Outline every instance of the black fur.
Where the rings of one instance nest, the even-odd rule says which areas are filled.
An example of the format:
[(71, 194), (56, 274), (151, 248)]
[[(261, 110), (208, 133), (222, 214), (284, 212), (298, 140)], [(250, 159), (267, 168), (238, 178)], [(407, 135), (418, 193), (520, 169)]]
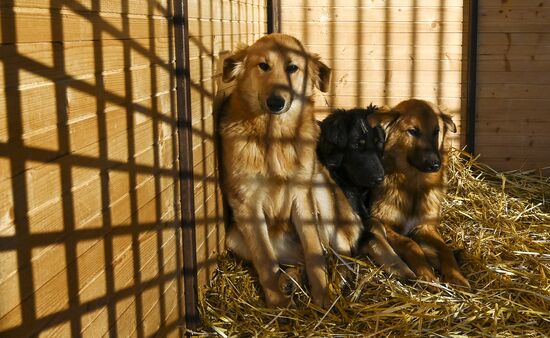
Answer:
[(317, 155), (320, 161), (329, 171), (332, 178), (340, 187), (347, 197), (351, 205), (361, 218), (365, 226), (364, 237), (368, 235), (368, 221), (370, 217), (368, 210), (370, 190), (383, 180), (384, 174), (382, 159), (385, 136), (382, 126), (371, 127), (367, 119), (369, 115), (377, 111), (377, 107), (371, 104), (367, 109), (357, 108), (349, 110), (336, 110), (320, 123), (321, 130), (317, 148)]

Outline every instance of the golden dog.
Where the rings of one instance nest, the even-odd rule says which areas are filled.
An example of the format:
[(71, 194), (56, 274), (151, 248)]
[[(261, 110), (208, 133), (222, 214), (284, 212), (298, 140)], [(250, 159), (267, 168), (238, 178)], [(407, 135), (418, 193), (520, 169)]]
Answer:
[[(235, 80), (236, 85), (223, 110), (220, 125), (224, 193), (233, 212), (234, 225), (228, 230), (226, 244), (236, 254), (252, 262), (264, 292), (267, 305), (272, 307), (285, 306), (290, 302), (279, 287), (279, 264), (304, 263), (314, 303), (324, 307), (330, 305), (327, 270), (322, 246), (330, 245), (337, 253), (349, 255), (358, 239), (362, 226), (360, 218), (355, 214), (344, 195), (316, 159), (316, 147), (319, 129), (314, 117), (312, 96), (315, 87), (327, 92), (331, 71), (317, 56), (306, 52), (302, 44), (294, 37), (276, 33), (265, 36), (249, 47), (239, 49), (224, 61), (223, 80), (227, 82)], [(393, 251), (383, 236), (375, 251), (378, 256), (384, 256), (385, 250)]]
[(452, 252), (446, 245), (437, 228), (440, 222), (440, 206), (445, 193), (447, 163), (448, 159), (448, 144), (446, 137), (447, 131), (456, 132), (456, 127), (450, 116), (435, 110), (427, 101), (412, 99), (400, 103), (388, 112), (376, 114), (376, 118), (386, 127), (387, 136), (384, 151), (384, 167), (386, 175), (383, 183), (374, 189), (371, 211), (373, 216), (380, 220), (386, 228), (388, 240), (397, 253), (403, 258), (419, 279), (430, 281), (436, 280), (432, 267), (441, 271), (443, 281), (464, 286), (470, 285), (461, 273)]

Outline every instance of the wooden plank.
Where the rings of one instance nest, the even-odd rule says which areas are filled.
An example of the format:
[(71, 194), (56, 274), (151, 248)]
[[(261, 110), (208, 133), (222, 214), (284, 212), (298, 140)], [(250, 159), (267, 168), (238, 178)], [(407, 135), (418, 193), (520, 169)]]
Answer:
[(491, 33), (485, 32), (479, 34), (478, 39), (479, 47), (484, 46), (495, 45), (499, 45), (499, 46), (511, 44), (518, 46), (535, 45), (546, 45), (550, 44), (550, 32), (542, 32), (528, 33), (522, 33), (524, 32), (516, 33), (495, 32)]
[[(35, 208), (37, 208), (51, 200), (62, 197), (60, 171), (59, 166), (64, 162), (62, 157), (58, 162), (42, 164), (38, 162), (30, 169), (25, 172), (28, 182), (28, 188), (26, 192), (28, 202), (30, 206), (29, 213)], [(113, 151), (109, 153), (109, 158), (118, 157), (123, 157), (127, 159), (129, 155), (127, 149), (127, 136), (124, 132), (107, 141), (111, 143)], [(151, 134), (151, 122), (145, 122), (135, 129), (135, 134), (137, 138), (141, 143), (136, 144), (136, 150), (148, 150), (153, 144), (152, 136), (148, 141), (146, 136)], [(78, 187), (84, 184), (89, 184), (90, 176), (88, 175), (81, 176), (77, 174), (72, 176), (73, 185), (70, 187), (63, 187), (66, 193), (75, 187)], [(86, 168), (85, 162), (82, 168)], [(137, 157), (141, 159), (144, 157)], [(120, 152), (120, 156), (117, 152)]]
[[(154, 65), (130, 69), (108, 74), (104, 77), (105, 87), (104, 91), (95, 85), (93, 78), (87, 79), (63, 81), (55, 83), (49, 82), (42, 86), (27, 88), (18, 92), (21, 99), (21, 109), (23, 116), (23, 133), (36, 134), (39, 130), (55, 127), (57, 123), (56, 98), (56, 85), (66, 88), (66, 102), (68, 123), (77, 122), (86, 117), (97, 114), (99, 109), (106, 111), (123, 108), (127, 105), (134, 104), (153, 113), (152, 97), (159, 96), (170, 92), (169, 74), (170, 70), (160, 65)], [(171, 107), (168, 94), (167, 96), (157, 98), (159, 113), (168, 113)], [(0, 131), (0, 135), (7, 135), (10, 121), (9, 116), (3, 114), (0, 118), (3, 122)], [(126, 82), (131, 79), (132, 97), (125, 97)], [(90, 91), (83, 92), (77, 89), (81, 83), (90, 87)], [(105, 93), (118, 96), (119, 100), (114, 102), (105, 97)], [(5, 104), (6, 99), (5, 95), (0, 95), (0, 104)], [(43, 144), (57, 143), (54, 141), (50, 141)], [(151, 92), (154, 86), (155, 93)], [(55, 132), (51, 133), (55, 136)]]
[(549, 160), (550, 152), (547, 146), (545, 149), (535, 148), (531, 148), (523, 146), (506, 145), (502, 144), (492, 145), (486, 145), (480, 142), (479, 147), (476, 143), (476, 152), (479, 152), (483, 158), (488, 158), (509, 159), (510, 161), (514, 161), (518, 164), (524, 161), (528, 161), (532, 163), (536, 163), (541, 167), (550, 165)]
[(391, 24), (398, 22), (429, 22), (438, 21), (445, 17), (448, 22), (462, 22), (463, 11), (462, 6), (450, 7), (445, 6), (445, 8), (424, 6), (414, 7), (410, 6), (394, 7), (387, 7), (383, 8), (370, 6), (360, 6), (360, 5), (351, 10), (347, 7), (315, 7), (311, 6), (303, 7), (294, 7), (290, 8), (282, 7), (282, 15), (284, 21), (299, 22), (317, 22), (322, 25), (333, 22), (335, 26), (339, 25), (344, 22), (356, 22), (360, 25), (365, 22), (381, 22), (379, 23), (391, 22)]
[(228, 39), (231, 40), (231, 38), (238, 35), (265, 34), (265, 23), (260, 21), (223, 21), (209, 20), (191, 19), (190, 22), (189, 32), (190, 36), (190, 40), (194, 45), (198, 40), (202, 40), (202, 45), (208, 45), (212, 43), (212, 41), (218, 40), (222, 40), (221, 43)]
[(499, 45), (478, 46), (478, 52), (484, 59), (494, 57), (499, 58), (504, 57), (510, 60), (518, 59), (522, 60), (534, 58), (538, 60), (550, 60), (550, 46), (546, 45), (519, 45), (511, 44), (509, 45), (505, 45), (497, 46)]
[(195, 189), (198, 189), (203, 180), (210, 181), (209, 177), (213, 176), (213, 175), (217, 169), (217, 160), (214, 153), (213, 153), (200, 160), (199, 159), (198, 163), (194, 163), (193, 174), (195, 178)]
[(550, 69), (550, 60), (546, 59), (542, 60), (538, 60), (534, 55), (526, 57), (520, 60), (507, 60), (501, 54), (500, 58), (499, 56), (490, 55), (492, 56), (479, 56), (478, 65), (478, 71), (523, 71), (528, 72), (535, 71), (546, 70)]
[[(333, 58), (329, 55), (321, 55), (322, 59), (328, 66), (338, 70), (347, 70), (352, 72), (363, 71), (393, 71), (397, 72), (402, 71), (408, 71), (414, 68), (418, 71), (429, 72), (460, 72), (462, 68), (461, 59), (428, 60), (417, 59), (415, 60), (394, 60), (386, 58), (385, 59), (377, 60), (368, 58), (352, 60), (344, 56), (341, 58), (337, 57)], [(390, 76), (391, 74), (386, 75)]]
[(208, 141), (212, 142), (214, 137), (214, 129), (215, 123), (213, 114), (209, 114), (209, 115), (202, 119), (195, 120), (192, 126), (192, 143), (193, 147), (195, 147), (203, 142)]
[[(55, 82), (69, 78), (76, 78), (93, 74), (98, 77), (100, 72), (108, 72), (153, 64), (169, 64), (175, 60), (169, 60), (169, 39), (163, 37), (126, 40), (115, 40), (81, 41), (65, 42), (59, 51), (59, 44), (47, 42), (43, 43), (26, 43), (14, 45), (0, 45), (0, 52), (3, 56), (3, 62), (6, 68), (5, 76), (0, 77), (0, 87), (12, 87), (20, 88), (31, 85), (35, 86), (41, 83)], [(62, 53), (64, 64), (64, 69), (55, 69), (53, 57), (54, 53)], [(35, 62), (48, 68), (47, 72), (37, 72)], [(125, 49), (131, 51), (127, 61), (123, 56)], [(15, 79), (17, 74), (17, 83), (6, 82), (6, 79)], [(138, 51), (135, 46), (141, 47)]]
[(497, 32), (514, 33), (535, 33), (539, 32), (544, 31), (546, 32), (550, 30), (550, 24), (548, 21), (542, 22), (531, 22), (528, 20), (521, 20), (510, 20), (494, 22), (484, 22), (482, 19), (479, 23), (479, 32), (486, 32), (493, 33)]
[[(499, 98), (479, 98), (477, 102), (479, 110), (479, 118), (492, 119), (496, 120), (505, 119), (523, 119), (527, 122), (531, 121), (537, 123), (542, 121), (538, 120), (534, 120), (536, 117), (545, 118), (550, 110), (550, 97), (545, 99), (528, 99), (519, 97), (521, 98), (508, 98), (506, 101)], [(487, 115), (483, 115), (487, 112)]]
[(515, 158), (509, 157), (505, 158), (497, 157), (480, 156), (480, 161), (487, 164), (497, 171), (522, 170), (536, 170), (537, 173), (546, 176), (550, 176), (550, 171), (548, 168), (548, 164), (542, 163), (536, 159)]
[(511, 71), (507, 72), (485, 71), (479, 71), (477, 74), (477, 78), (479, 82), (485, 84), (494, 83), (498, 84), (502, 83), (517, 84), (550, 84), (550, 70), (540, 69), (540, 71)]
[[(111, 179), (108, 188), (111, 192), (111, 204), (104, 207), (100, 204), (99, 197), (101, 193), (99, 185), (99, 177), (94, 178), (80, 189), (74, 191), (72, 195), (75, 206), (74, 212), (76, 216), (82, 216), (75, 223), (75, 229), (98, 229), (102, 228), (101, 210), (110, 207), (111, 211), (110, 213), (114, 226), (124, 225), (124, 220), (128, 218), (130, 208), (126, 208), (129, 203), (130, 193), (133, 189), (125, 188), (127, 185), (128, 176), (121, 173), (110, 173)], [(33, 209), (29, 214), (29, 220), (31, 234), (50, 233), (63, 230), (63, 224), (58, 221), (63, 219), (62, 211), (63, 200), (60, 198), (46, 205), (42, 208)], [(136, 191), (140, 191), (145, 183), (151, 183), (153, 176), (149, 176), (139, 175), (136, 179)], [(49, 246), (44, 246), (40, 250), (36, 250), (32, 256), (33, 259), (43, 257), (50, 248)], [(61, 240), (64, 237), (62, 231), (59, 235)], [(146, 187), (152, 188), (152, 183)], [(97, 205), (96, 209), (89, 207)], [(10, 271), (15, 271), (15, 265)], [(112, 191), (118, 191), (115, 195)], [(20, 266), (19, 269), (25, 268)], [(161, 186), (161, 189), (166, 187)], [(6, 262), (3, 263), (7, 266)]]
[(198, 0), (191, 0), (188, 2), (189, 12), (189, 18), (200, 18), (241, 20), (246, 21), (251, 20), (254, 18), (265, 18), (265, 14), (262, 15), (266, 8), (265, 2), (231, 1), (206, 2)]
[[(53, 41), (60, 42), (118, 39), (133, 39), (157, 37), (168, 37), (169, 19), (162, 17), (148, 17), (142, 16), (128, 17), (116, 14), (92, 13), (82, 15), (66, 10), (46, 10), (38, 9), (16, 8), (15, 13), (16, 28), (14, 33), (9, 36), (3, 36), (0, 41), (1, 44), (49, 42)], [(63, 29), (61, 36), (53, 36), (52, 24), (55, 20), (56, 24)], [(0, 16), (1, 21), (6, 20), (6, 16), (11, 14), (3, 11)], [(101, 36), (95, 36), (94, 27), (102, 32)], [(127, 22), (129, 27), (128, 31), (124, 31), (124, 23)]]
[(491, 83), (489, 84), (478, 84), (478, 97), (480, 98), (489, 97), (506, 99), (511, 98), (535, 99), (539, 98), (546, 99), (549, 97), (550, 89), (550, 85), (544, 84), (510, 84), (506, 83), (498, 84)]
[[(44, 0), (14, 0), (10, 2), (17, 8), (61, 9), (66, 9), (84, 14), (88, 12), (117, 13), (124, 14), (140, 14), (145, 15), (168, 16), (168, 0), (155, 0), (154, 3), (149, 0), (133, 0), (124, 7), (120, 1), (110, 0), (74, 0), (70, 2), (62, 0), (42, 1)], [(13, 7), (2, 1), (0, 8), (8, 8)]]
[(490, 8), (494, 7), (503, 9), (510, 9), (508, 8), (516, 9), (535, 8), (544, 7), (546, 1), (542, 0), (531, 0), (513, 1), (491, 0), (485, 0), (480, 3), (480, 8), (483, 9)]
[[(447, 83), (460, 83), (462, 74), (458, 71), (440, 71), (420, 70), (416, 68), (416, 64), (407, 69), (393, 70), (363, 70), (360, 66), (355, 69), (350, 70), (332, 69), (332, 80), (338, 87), (340, 83), (359, 83), (363, 82), (372, 83), (383, 83), (386, 81), (393, 84), (400, 83), (409, 84), (414, 75), (415, 83), (420, 84), (436, 84), (440, 82), (444, 85)], [(414, 68), (414, 74), (412, 71)]]
[[(116, 312), (118, 315), (115, 326), (108, 329), (111, 331), (116, 331), (117, 335), (121, 337), (129, 337), (136, 329), (138, 325), (142, 325), (141, 321), (145, 318), (136, 318), (136, 298), (139, 293), (141, 298), (140, 302), (144, 308), (159, 298), (159, 294), (156, 292), (157, 288), (144, 289), (133, 280), (133, 276), (129, 275), (130, 278), (125, 280), (124, 288), (135, 288), (134, 295), (116, 303)], [(151, 259), (151, 263), (147, 266), (156, 266), (156, 261)], [(166, 260), (168, 261), (175, 260), (175, 254), (174, 254)], [(146, 314), (145, 309), (141, 309), (142, 317)], [(147, 270), (143, 270), (143, 272), (147, 272)]]
[[(366, 33), (383, 33), (389, 31), (397, 33), (408, 33), (412, 32), (423, 33), (433, 32), (456, 33), (462, 33), (463, 29), (462, 22), (446, 22), (442, 24), (436, 20), (431, 22), (417, 22), (413, 23), (407, 22), (392, 22), (391, 26), (387, 27), (383, 23), (377, 22), (365, 22), (360, 25), (353, 22), (340, 22), (332, 28), (335, 33), (359, 32)], [(329, 29), (330, 25), (326, 24), (322, 25), (318, 22), (288, 21), (284, 20), (282, 23), (282, 32), (287, 32), (296, 35), (304, 35), (308, 32), (312, 34), (317, 31), (322, 27)], [(302, 41), (307, 42), (307, 39), (302, 38)]]
[[(478, 133), (476, 129), (476, 136), (477, 134), (479, 143), (485, 147), (500, 146), (507, 150), (517, 148), (521, 148), (528, 149), (525, 151), (531, 151), (545, 153), (546, 155), (550, 155), (550, 135), (540, 134), (536, 135), (524, 133), (524, 134), (516, 132), (506, 134), (499, 131), (497, 132), (491, 131), (487, 133), (481, 131)], [(550, 157), (546, 156), (546, 160), (550, 162)], [(502, 138), (506, 138), (505, 142)]]
[[(67, 309), (68, 307), (66, 270), (62, 270), (61, 272), (55, 275), (42, 286), (35, 285), (33, 297), (35, 299), (37, 315), (41, 317), (48, 315), (54, 315)], [(78, 285), (83, 285), (92, 280), (96, 271), (104, 272), (103, 266), (98, 266), (98, 262), (103, 262), (102, 258), (103, 252), (101, 245), (98, 247), (97, 243), (103, 243), (99, 241), (90, 241), (80, 242), (79, 252), (83, 252), (78, 261), (70, 264), (79, 264), (79, 276)], [(17, 308), (12, 309), (14, 310), (0, 316), (2, 325), (0, 329), (7, 327), (13, 327), (18, 325), (19, 321), (17, 317)], [(128, 247), (130, 242), (131, 238), (128, 236), (117, 237), (126, 240), (126, 242), (114, 242), (113, 250), (122, 250)], [(155, 205), (155, 201), (151, 200), (143, 209), (143, 216), (150, 214), (154, 209)], [(115, 267), (123, 261), (116, 258), (123, 252), (118, 251), (113, 251), (113, 257), (116, 262)], [(31, 298), (27, 298), (22, 301), (21, 306), (27, 306)], [(42, 265), (34, 265), (34, 269), (40, 268), (44, 272), (46, 267)], [(56, 257), (53, 262), (58, 262), (60, 257)], [(11, 295), (7, 294), (3, 299), (7, 299)], [(37, 330), (41, 327), (33, 327), (32, 330)], [(144, 237), (140, 236), (140, 244)], [(115, 273), (116, 277), (121, 274)], [(25, 330), (28, 328), (21, 328)]]
[(371, 46), (384, 46), (389, 44), (411, 46), (415, 45), (436, 46), (443, 44), (447, 46), (462, 46), (463, 33), (459, 32), (448, 32), (441, 34), (438, 32), (422, 32), (418, 33), (410, 32), (358, 32), (354, 28), (348, 32), (336, 32), (330, 29), (320, 29), (310, 32), (298, 33), (306, 39), (308, 44), (319, 45), (326, 44), (340, 47), (351, 44), (359, 44)]
[[(132, 290), (130, 296), (123, 298), (119, 297), (116, 303), (116, 313), (119, 315), (115, 324), (118, 327), (126, 326), (132, 324), (120, 320), (129, 317), (122, 317), (127, 310), (135, 301), (135, 297), (140, 291), (141, 285), (136, 285), (137, 283), (134, 278), (133, 260), (130, 249), (124, 260), (120, 262), (117, 267), (120, 274), (117, 274), (117, 281), (120, 285), (119, 290)], [(152, 284), (148, 289), (153, 289), (156, 283), (150, 283), (157, 278), (161, 278), (176, 273), (176, 270), (166, 267), (175, 265), (175, 237), (171, 236), (171, 238), (163, 243), (162, 249), (164, 253), (164, 276), (154, 275), (148, 279), (142, 277), (145, 274), (150, 274), (158, 269), (158, 262), (153, 259), (141, 262), (140, 270), (141, 282)], [(97, 336), (102, 334), (106, 334), (110, 331), (116, 329), (93, 319), (83, 330), (83, 335), (88, 335)], [(152, 235), (140, 242), (140, 251), (151, 253), (158, 253), (157, 241), (155, 236)], [(100, 308), (100, 315), (109, 312), (107, 307)], [(168, 279), (165, 284), (170, 284), (172, 279)], [(110, 303), (116, 302), (111, 299)], [(133, 323), (135, 330), (135, 319)]]
[[(309, 7), (322, 7), (333, 6), (337, 2), (334, 0), (318, 0), (314, 1), (308, 0), (282, 0), (281, 3), (283, 8), (298, 7), (303, 7), (307, 5)], [(384, 0), (372, 0), (365, 2), (365, 6), (378, 7), (386, 8), (387, 7), (411, 7), (411, 0), (394, 0), (390, 1)], [(358, 3), (357, 0), (338, 0), (338, 7), (356, 8)], [(417, 7), (438, 7), (442, 4), (440, 0), (422, 0), (421, 5)], [(445, 0), (445, 7), (462, 6), (463, 4), (463, 0)], [(535, 0), (528, 0), (531, 1)]]
[[(109, 152), (109, 160), (127, 161), (128, 156), (127, 149), (127, 137), (126, 132), (125, 109), (119, 110), (107, 113), (107, 122), (114, 122), (107, 125), (107, 140)], [(74, 153), (97, 158), (99, 156), (98, 141), (103, 140), (106, 135), (98, 135), (94, 138), (89, 139), (85, 136), (94, 136), (94, 132), (98, 133), (96, 128), (89, 129), (92, 134), (74, 134), (75, 131), (81, 130), (84, 125), (95, 126), (96, 120), (95, 116), (91, 115), (89, 119), (85, 119), (69, 126), (69, 130), (74, 132), (71, 135), (71, 142), (75, 145)], [(64, 158), (59, 156), (66, 154), (58, 149), (56, 131), (52, 128), (35, 133), (26, 138), (26, 142), (29, 147), (35, 145), (39, 148), (52, 150), (51, 158), (63, 162)], [(135, 132), (144, 134), (150, 132), (152, 127), (151, 120), (146, 120), (135, 127)], [(26, 163), (26, 170), (32, 169), (40, 165), (40, 162), (30, 161)], [(163, 100), (169, 97), (167, 93), (166, 98), (160, 97), (161, 107), (164, 105)], [(163, 126), (166, 123), (158, 123)], [(40, 143), (46, 141), (50, 143)], [(11, 171), (6, 171), (3, 173), (8, 173)]]
[(495, 7), (488, 7), (480, 6), (479, 14), (485, 24), (496, 23), (506, 23), (513, 24), (520, 22), (528, 21), (532, 23), (539, 23), (543, 24), (548, 22), (550, 19), (550, 6), (546, 7), (542, 6), (532, 7), (511, 8)]
[(425, 97), (436, 97), (443, 94), (443, 96), (450, 98), (461, 98), (461, 83), (452, 83), (452, 82), (440, 84), (434, 83), (398, 83), (392, 82), (388, 83), (378, 82), (339, 82), (334, 87), (338, 95), (348, 95), (353, 94), (379, 96), (389, 95), (392, 96), (404, 96), (424, 98)]
[[(377, 96), (370, 93), (368, 97), (362, 96), (359, 97), (359, 102), (357, 102), (357, 96), (351, 95), (343, 95), (323, 96), (333, 107), (345, 107), (352, 108), (357, 106), (362, 107), (368, 106), (371, 102), (377, 105), (395, 105), (402, 101), (411, 98), (408, 96), (403, 96), (385, 95)], [(462, 100), (461, 98), (452, 98), (429, 96), (425, 96), (421, 98), (446, 107), (451, 111), (460, 111)], [(318, 107), (324, 104), (324, 100), (318, 99), (317, 100)]]
[(307, 44), (308, 51), (321, 55), (322, 59), (331, 59), (335, 58), (343, 60), (363, 60), (365, 59), (374, 60), (439, 60), (444, 61), (449, 60), (461, 60), (462, 56), (462, 46), (445, 46), (441, 48), (434, 46), (415, 46), (407, 47), (395, 45), (385, 47), (381, 46), (364, 46), (350, 45), (337, 47), (332, 45), (315, 45)]
[(199, 288), (199, 292), (202, 292), (208, 286), (211, 275), (215, 270), (217, 255), (218, 254), (214, 253), (209, 254), (206, 250), (200, 250), (197, 254), (197, 259), (201, 261), (202, 265), (198, 272), (198, 280), (197, 284)]
[[(95, 218), (83, 225), (77, 224), (75, 233), (63, 236), (62, 229), (57, 231), (61, 231), (60, 243), (56, 243), (34, 249), (31, 256), (31, 262), (23, 262), (23, 265), (17, 266), (13, 266), (15, 262), (7, 257), (1, 257), (11, 264), (5, 266), (13, 271), (16, 269), (21, 273), (25, 270), (32, 269), (33, 273), (33, 282), (35, 291), (46, 285), (65, 271), (67, 265), (74, 262), (65, 262), (64, 256), (65, 242), (71, 239), (78, 241), (78, 230), (95, 229), (103, 229), (102, 215), (98, 214)], [(126, 225), (130, 225), (131, 213), (137, 213), (137, 216), (144, 215), (148, 217), (155, 215), (155, 211), (151, 210), (155, 196), (154, 179), (149, 179), (139, 185), (136, 189), (136, 195), (138, 195), (137, 210), (133, 210), (127, 206), (126, 200), (122, 200), (115, 203), (110, 207), (111, 211), (112, 227), (118, 227)], [(5, 306), (0, 309), (6, 312), (0, 313), (0, 319), (16, 306), (13, 301), (21, 301), (18, 293), (14, 294), (4, 287), (4, 285), (13, 285), (13, 280), (17, 280), (17, 273), (9, 276), (2, 284), (1, 293), (7, 293), (2, 297), (5, 301)], [(86, 241), (79, 248), (81, 255), (98, 242), (98, 240)], [(32, 294), (34, 290), (23, 290), (25, 298)], [(49, 307), (44, 302), (44, 310)], [(83, 259), (79, 257), (78, 259), (79, 263)], [(139, 222), (147, 222), (142, 219)], [(166, 212), (169, 214), (170, 210)]]
[(206, 142), (202, 142), (196, 146), (193, 150), (193, 158), (196, 159), (197, 163), (202, 159), (209, 155), (213, 153), (215, 149), (214, 143), (210, 141), (204, 141)]

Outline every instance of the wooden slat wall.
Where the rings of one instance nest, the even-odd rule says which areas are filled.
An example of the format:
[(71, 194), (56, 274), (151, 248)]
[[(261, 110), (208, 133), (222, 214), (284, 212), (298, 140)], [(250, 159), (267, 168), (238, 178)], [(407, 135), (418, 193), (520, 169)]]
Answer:
[(532, 169), (550, 166), (550, 87), (550, 1), (546, 0), (505, 1), (486, 0), (480, 2), (479, 14), (478, 73), (477, 92), (476, 151), (481, 155), (481, 159), (499, 170), (521, 169)]
[(180, 335), (183, 325), (183, 293), (180, 281), (181, 253), (178, 213), (176, 120), (173, 70), (174, 62), (171, 23), (171, 0), (81, 0), (69, 1), (3, 0), (0, 4), (0, 88), (0, 257), (0, 336), (14, 337), (37, 336), (65, 337), (72, 336), (102, 336), (110, 333), (122, 336)]
[(319, 53), (334, 71), (331, 92), (316, 99), (320, 112), (336, 107), (366, 107), (369, 103), (393, 105), (410, 97), (426, 99), (440, 105), (454, 116), (455, 121), (460, 129), (464, 106), (462, 97), (463, 25), (463, 0), (368, 0), (281, 0), (281, 32), (292, 34), (302, 40), (310, 51)]
[(237, 0), (209, 1), (189, 0), (190, 55), (192, 99), (194, 176), (195, 178), (196, 236), (198, 272), (198, 284), (201, 289), (207, 282), (214, 269), (217, 256), (224, 248), (223, 204), (218, 183), (219, 176), (214, 143), (214, 123), (213, 106), (218, 90), (227, 89), (221, 82), (221, 57), (225, 56), (240, 43), (251, 44), (267, 32), (267, 0)]

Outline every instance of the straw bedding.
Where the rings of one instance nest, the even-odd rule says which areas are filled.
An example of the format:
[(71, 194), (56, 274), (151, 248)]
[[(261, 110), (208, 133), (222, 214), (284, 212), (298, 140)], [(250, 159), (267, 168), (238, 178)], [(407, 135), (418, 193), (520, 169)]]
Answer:
[[(414, 283), (400, 281), (377, 268), (367, 259), (352, 259), (330, 254), (331, 285), (337, 297), (328, 313), (316, 307), (305, 293), (299, 290), (292, 295), (296, 309), (265, 309), (259, 285), (252, 268), (228, 253), (219, 259), (218, 268), (209, 287), (205, 291), (200, 306), (203, 328), (193, 334), (215, 336), (248, 336), (271, 337), (302, 336), (329, 337), (356, 336), (514, 336), (529, 337), (550, 336), (550, 203), (545, 199), (550, 198), (550, 180), (533, 173), (512, 172), (500, 174), (458, 150), (452, 150), (450, 158), (448, 195), (444, 203), (441, 230), (450, 245), (457, 250), (462, 270), (472, 285), (471, 290), (435, 283), (418, 282)], [(353, 272), (344, 285), (335, 265), (345, 265)]]

